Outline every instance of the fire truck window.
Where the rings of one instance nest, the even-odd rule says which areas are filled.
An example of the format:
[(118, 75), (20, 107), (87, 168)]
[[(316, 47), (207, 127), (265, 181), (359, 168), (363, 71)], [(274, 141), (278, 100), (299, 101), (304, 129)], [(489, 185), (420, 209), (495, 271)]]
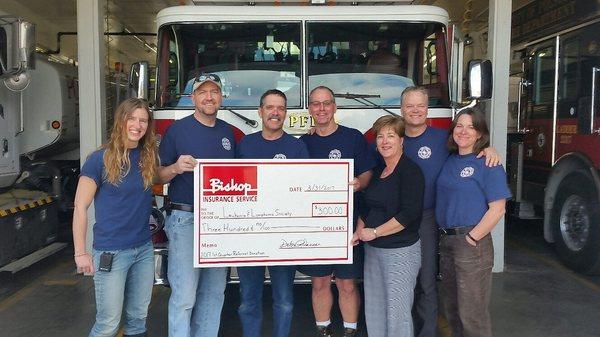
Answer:
[(595, 99), (595, 108), (594, 115), (599, 118), (600, 114), (600, 71), (595, 71), (595, 79), (593, 78), (594, 68), (600, 68), (600, 38), (597, 37), (600, 24), (597, 24), (587, 27), (582, 35), (581, 52), (581, 78), (580, 82), (581, 90), (581, 96), (586, 97), (586, 110), (590, 116), (592, 88), (592, 81), (595, 80), (594, 93)]
[(576, 40), (566, 41), (563, 46), (560, 57), (561, 63), (561, 70), (559, 80), (560, 84), (559, 95), (559, 100), (577, 100), (578, 96), (578, 80), (580, 76), (579, 65), (580, 60), (579, 45), (579, 41), (577, 38)]
[[(169, 58), (169, 67), (175, 67), (176, 71), (169, 71), (169, 84), (173, 89), (170, 99), (157, 104), (158, 108), (189, 108), (193, 106), (190, 96), (194, 80), (200, 73), (215, 73), (221, 78), (224, 96), (222, 106), (227, 108), (256, 109), (261, 95), (267, 90), (276, 88), (286, 93), (288, 100), (288, 107), (301, 107), (301, 24), (297, 22), (270, 23), (256, 22), (204, 23), (174, 25), (161, 27), (159, 32), (170, 30), (176, 32), (173, 40), (177, 42), (178, 57), (174, 60)], [(160, 51), (158, 64), (165, 64), (160, 59), (167, 56)]]
[(533, 96), (534, 110), (532, 118), (549, 118), (552, 114), (552, 109), (554, 98), (555, 59), (555, 53), (553, 47), (551, 46), (540, 50), (534, 55), (533, 84)]
[(437, 68), (436, 47), (435, 40), (431, 39), (428, 39), (425, 44), (424, 53), (424, 58), (425, 68), (423, 82), (427, 84), (437, 83)]
[[(367, 99), (374, 104), (389, 107), (396, 107), (400, 105), (400, 95), (405, 86), (422, 85), (429, 87), (430, 107), (445, 107), (449, 105), (447, 61), (443, 26), (434, 23), (368, 22), (308, 22), (306, 28), (308, 44), (306, 48), (309, 90), (320, 85), (329, 86), (335, 93), (348, 93), (364, 95), (372, 95)], [(371, 103), (341, 97), (335, 100), (339, 107), (360, 108)]]
[[(600, 28), (600, 24), (596, 24), (579, 29), (563, 36), (560, 51), (560, 65), (558, 115), (559, 118), (576, 118), (577, 126), (577, 132), (581, 134), (590, 134), (592, 99), (595, 94), (595, 109), (594, 114), (598, 116), (598, 90), (592, 94), (592, 86), (594, 67), (600, 66), (600, 47), (598, 43), (597, 33)], [(596, 73), (596, 87), (598, 87), (600, 74)]]

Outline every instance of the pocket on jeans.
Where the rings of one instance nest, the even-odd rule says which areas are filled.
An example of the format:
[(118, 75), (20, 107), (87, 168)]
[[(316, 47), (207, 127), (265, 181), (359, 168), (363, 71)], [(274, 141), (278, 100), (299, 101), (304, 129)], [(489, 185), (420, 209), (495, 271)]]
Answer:
[(166, 225), (175, 228), (179, 227), (192, 226), (193, 224), (193, 213), (188, 212), (178, 211), (175, 210), (171, 216), (169, 218)]
[(465, 263), (474, 263), (480, 260), (480, 246), (473, 246), (468, 242), (464, 236), (457, 236), (454, 240), (454, 258), (458, 261)]
[(480, 248), (479, 247), (479, 244), (474, 246), (469, 242), (467, 240), (466, 236), (462, 236), (462, 241), (463, 245), (469, 248), (476, 249)]

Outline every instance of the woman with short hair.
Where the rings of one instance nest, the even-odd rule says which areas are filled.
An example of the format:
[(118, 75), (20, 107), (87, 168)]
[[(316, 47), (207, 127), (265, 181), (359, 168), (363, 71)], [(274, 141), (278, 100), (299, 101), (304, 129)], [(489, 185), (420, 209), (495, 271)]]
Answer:
[(414, 297), (414, 290), (421, 263), (421, 249), (419, 237), (419, 227), (421, 219), (424, 188), (424, 179), (420, 168), (403, 153), (404, 123), (402, 117), (385, 116), (378, 119), (373, 126), (373, 131), (376, 136), (376, 148), (385, 163), (375, 169), (371, 180), (364, 193), (365, 207), (361, 210), (356, 231), (353, 236), (353, 244), (357, 244), (359, 240), (365, 242), (364, 284), (366, 325), (369, 337), (411, 337), (414, 333), (411, 311)]
[(476, 337), (492, 337), (489, 309), (493, 260), (493, 245), (490, 233), (500, 219), (504, 216), (506, 200), (511, 197), (506, 180), (506, 174), (502, 166), (489, 167), (485, 165), (485, 158), (476, 158), (477, 154), (489, 145), (489, 132), (483, 114), (476, 110), (468, 108), (459, 113), (451, 124), (448, 146), (452, 154), (443, 166), (437, 181), (436, 204), (436, 217), (441, 231), (440, 250), (441, 257), (440, 266), (442, 277), (442, 293), (446, 317), (449, 323), (453, 336)]

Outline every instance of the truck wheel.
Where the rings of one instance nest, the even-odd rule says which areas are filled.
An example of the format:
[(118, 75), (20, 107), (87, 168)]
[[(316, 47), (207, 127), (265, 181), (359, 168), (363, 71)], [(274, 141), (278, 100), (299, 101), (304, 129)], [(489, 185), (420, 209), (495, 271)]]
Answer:
[(588, 274), (600, 274), (600, 204), (594, 183), (584, 171), (576, 171), (566, 176), (559, 186), (551, 214), (551, 221), (556, 250), (561, 260), (569, 267), (576, 271)]

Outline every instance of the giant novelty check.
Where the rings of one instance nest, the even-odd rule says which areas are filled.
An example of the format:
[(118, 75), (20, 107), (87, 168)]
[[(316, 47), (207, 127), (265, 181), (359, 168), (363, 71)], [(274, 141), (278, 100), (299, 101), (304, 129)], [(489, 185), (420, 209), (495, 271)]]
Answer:
[(353, 160), (318, 160), (309, 159), (305, 160), (199, 160), (194, 172), (195, 213), (194, 250), (194, 267), (327, 264), (352, 263), (352, 247), (350, 243), (353, 229), (353, 192), (348, 183), (353, 179)]

